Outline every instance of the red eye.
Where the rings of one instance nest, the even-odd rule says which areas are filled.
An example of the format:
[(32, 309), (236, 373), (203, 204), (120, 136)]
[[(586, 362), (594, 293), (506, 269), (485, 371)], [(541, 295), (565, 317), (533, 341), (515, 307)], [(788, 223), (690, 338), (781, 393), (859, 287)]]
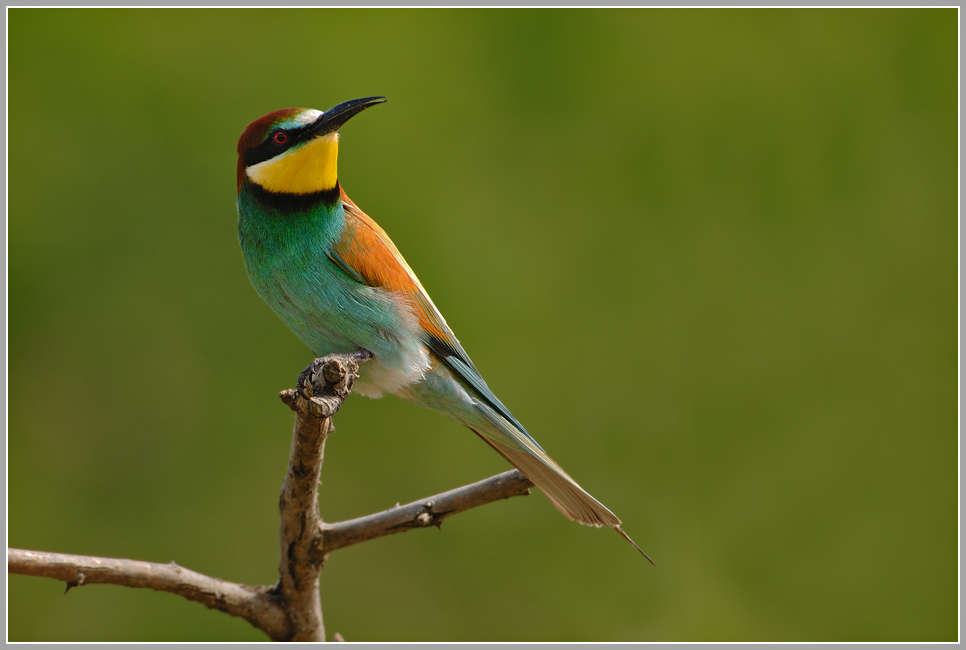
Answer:
[(273, 139), (274, 139), (275, 143), (282, 145), (288, 140), (287, 134), (281, 131), (274, 133)]

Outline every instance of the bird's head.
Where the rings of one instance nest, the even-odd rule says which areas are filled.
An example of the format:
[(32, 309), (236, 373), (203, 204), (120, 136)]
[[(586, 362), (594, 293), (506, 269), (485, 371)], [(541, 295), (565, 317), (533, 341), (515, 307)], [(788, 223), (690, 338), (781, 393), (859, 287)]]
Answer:
[(248, 125), (238, 142), (237, 182), (239, 192), (246, 181), (256, 184), (268, 192), (290, 194), (309, 194), (334, 190), (337, 181), (338, 130), (349, 119), (368, 107), (386, 101), (384, 97), (369, 97), (341, 103), (324, 112), (313, 109), (299, 108), (282, 109), (266, 114)]

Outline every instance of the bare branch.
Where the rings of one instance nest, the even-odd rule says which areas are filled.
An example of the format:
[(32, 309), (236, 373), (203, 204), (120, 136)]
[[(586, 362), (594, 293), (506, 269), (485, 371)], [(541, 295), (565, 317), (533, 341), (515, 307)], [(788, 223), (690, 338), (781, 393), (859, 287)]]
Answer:
[(279, 396), (296, 414), (288, 471), (280, 497), (280, 579), (274, 587), (251, 587), (206, 576), (171, 563), (166, 565), (131, 560), (69, 555), (8, 548), (8, 572), (59, 579), (67, 583), (67, 588), (91, 584), (110, 584), (166, 591), (244, 619), (276, 641), (325, 641), (319, 590), (319, 576), (327, 553), (371, 539), (417, 528), (440, 525), (449, 516), (496, 500), (527, 494), (533, 483), (515, 469), (479, 482), (369, 516), (333, 524), (323, 524), (318, 513), (318, 488), (326, 437), (332, 429), (331, 418), (348, 395), (358, 372), (358, 362), (369, 358), (364, 351), (354, 355), (332, 355), (316, 360), (300, 374), (297, 389), (284, 391)]
[(288, 625), (285, 613), (269, 587), (250, 587), (206, 576), (174, 564), (161, 564), (132, 560), (61, 554), (8, 548), (8, 573), (54, 578), (68, 583), (67, 589), (90, 584), (112, 584), (136, 588), (146, 588), (173, 593), (211, 608), (245, 619), (271, 637), (284, 636)]
[(534, 484), (518, 470), (511, 470), (484, 480), (401, 506), (396, 506), (385, 511), (360, 518), (329, 524), (323, 523), (323, 550), (326, 555), (335, 550), (384, 536), (431, 526), (440, 526), (447, 517), (494, 501), (528, 494)]
[(319, 578), (323, 562), (321, 523), (318, 511), (318, 488), (326, 438), (331, 428), (331, 417), (349, 393), (358, 372), (358, 362), (349, 356), (330, 355), (314, 361), (299, 377), (296, 391), (285, 391), (279, 396), (296, 414), (289, 468), (280, 497), (280, 579), (276, 588), (284, 603), (294, 632), (287, 640), (296, 641), (325, 641), (319, 590)]

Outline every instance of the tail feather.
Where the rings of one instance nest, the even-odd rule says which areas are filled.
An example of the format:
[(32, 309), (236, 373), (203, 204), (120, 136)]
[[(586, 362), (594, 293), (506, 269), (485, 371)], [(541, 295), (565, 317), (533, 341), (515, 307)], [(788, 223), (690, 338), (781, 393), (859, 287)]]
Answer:
[(613, 528), (644, 555), (650, 562), (650, 558), (620, 529), (621, 521), (616, 515), (586, 492), (546, 453), (495, 397), (470, 364), (453, 357), (439, 357), (440, 352), (435, 351), (431, 354), (434, 360), (422, 381), (408, 385), (396, 391), (398, 396), (437, 411), (468, 427), (534, 483), (563, 515), (582, 524), (597, 527), (607, 526)]
[(559, 467), (549, 466), (540, 459), (525, 451), (514, 449), (477, 432), (479, 436), (539, 487), (555, 507), (565, 516), (582, 524), (598, 527), (605, 526), (618, 528), (621, 522), (617, 516), (585, 491)]
[(551, 466), (526, 451), (517, 450), (485, 436), (474, 430), (476, 434), (531, 480), (563, 515), (582, 524), (598, 527), (607, 526), (614, 528), (620, 535), (632, 545), (654, 566), (654, 562), (620, 527), (621, 521), (616, 515), (584, 490), (555, 463)]

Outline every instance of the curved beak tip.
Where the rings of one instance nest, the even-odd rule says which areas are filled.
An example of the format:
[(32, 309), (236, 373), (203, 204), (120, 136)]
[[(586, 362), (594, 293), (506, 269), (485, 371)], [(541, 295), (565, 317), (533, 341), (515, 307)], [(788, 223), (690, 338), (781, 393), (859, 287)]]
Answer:
[(325, 111), (317, 123), (316, 136), (336, 131), (352, 117), (369, 107), (387, 101), (387, 97), (375, 96), (351, 100), (336, 105)]

